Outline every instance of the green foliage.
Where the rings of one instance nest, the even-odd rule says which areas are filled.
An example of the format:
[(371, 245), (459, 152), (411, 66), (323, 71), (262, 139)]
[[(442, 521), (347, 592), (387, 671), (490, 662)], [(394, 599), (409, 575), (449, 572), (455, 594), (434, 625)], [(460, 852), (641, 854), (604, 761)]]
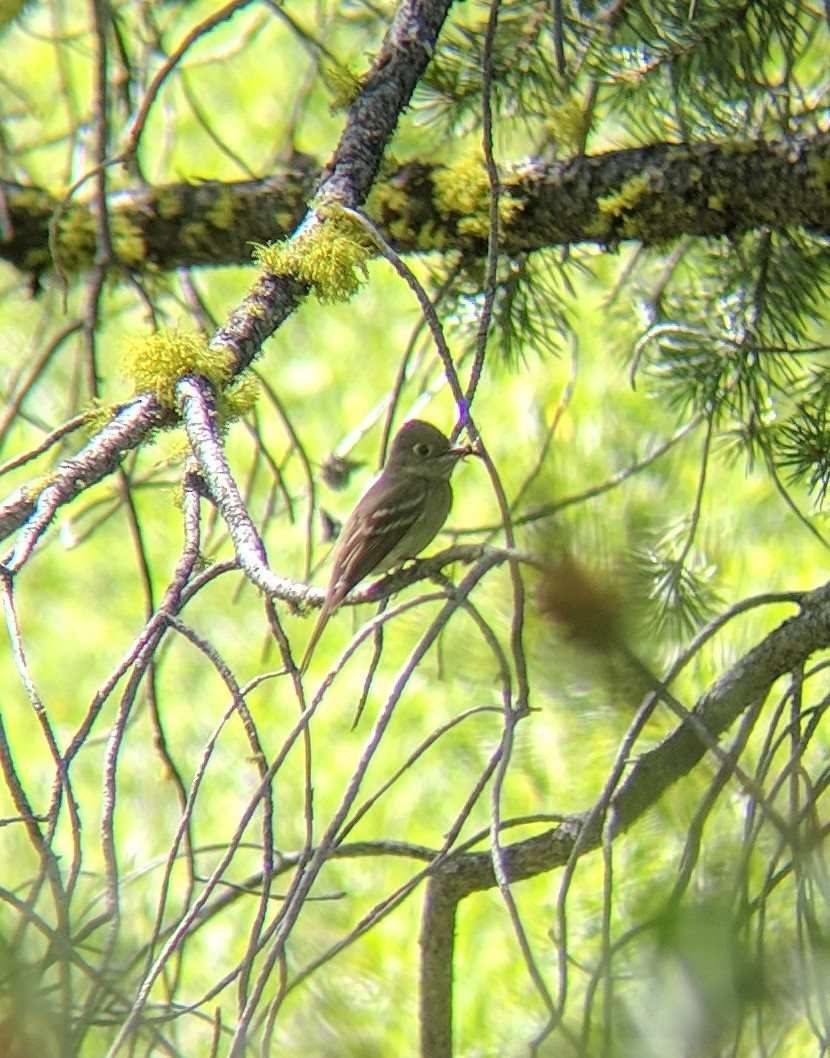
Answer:
[[(791, 418), (782, 424), (774, 436), (776, 464), (788, 470), (791, 482), (805, 482), (819, 505), (823, 505), (830, 485), (830, 420), (826, 403), (816, 404), (805, 401), (799, 401)], [(822, 381), (822, 389), (827, 384)]]
[[(562, 97), (562, 89), (550, 56), (547, 37), (549, 29), (536, 4), (529, 0), (517, 0), (499, 12), (499, 28), (492, 51), (491, 67), (495, 102), (499, 110), (521, 127), (531, 128), (534, 122), (550, 118), (550, 100)], [(471, 132), (481, 126), (481, 66), (490, 5), (480, 0), (471, 0), (459, 14), (457, 21), (448, 27), (441, 50), (429, 68), (418, 89), (419, 108), (425, 119), (434, 125), (437, 133), (446, 132), (456, 136)]]
[(726, 244), (695, 251), (685, 264), (677, 282), (661, 293), (653, 328), (661, 354), (646, 361), (670, 390), (673, 402), (702, 410), (709, 405), (745, 416), (750, 410), (759, 414), (769, 399), (790, 391), (796, 377), (805, 371), (803, 352), (815, 348), (812, 344), (821, 322), (811, 310), (828, 263), (825, 249), (819, 240), (762, 233), (749, 235), (735, 245)]
[(653, 546), (634, 553), (631, 582), (636, 597), (646, 597), (654, 604), (646, 610), (651, 627), (661, 636), (667, 635), (676, 640), (682, 640), (695, 633), (703, 624), (717, 613), (722, 602), (717, 586), (717, 567), (691, 546), (690, 535), (692, 531), (689, 524), (683, 524), (672, 528)]
[(820, 60), (820, 13), (799, 3), (734, 0), (724, 3), (702, 0), (691, 8), (681, 0), (655, 5), (645, 2), (628, 5), (610, 45), (599, 35), (592, 37), (588, 61), (595, 75), (610, 87), (605, 96), (615, 116), (637, 140), (681, 138), (690, 141), (713, 138), (743, 137), (749, 127), (759, 134), (779, 133), (785, 121), (813, 120), (812, 101), (782, 91), (784, 79), (804, 75)]
[[(560, 171), (575, 154), (592, 156), (585, 194), (615, 219), (662, 195), (660, 172), (596, 192), (607, 149), (672, 140), (719, 143), (739, 161), (759, 137), (796, 143), (827, 126), (825, 12), (790, 0), (585, 4), (457, 3), (391, 147), (405, 176), (410, 159), (431, 173), (419, 232), (445, 231), (446, 243), (406, 259), (441, 321), (453, 364), (441, 358), (415, 298), (360, 225), (329, 200), (289, 240), (257, 250), (259, 268), (184, 269), (166, 274), (112, 213), (116, 266), (100, 287), (83, 273), (96, 259), (97, 132), (115, 156), (142, 100), (150, 105), (136, 156), (106, 173), (110, 188), (155, 189), (158, 216), (185, 250), (206, 219), (185, 211), (200, 180), (227, 181), (208, 218), (231, 230), (240, 186), (299, 156), (325, 167), (350, 107), (366, 83), (384, 88), (384, 67), (366, 79), (396, 4), (245, 4), (220, 23), (208, 1), (96, 6), (27, 4), (4, 23), (3, 160), (14, 179), (31, 186), (8, 199), (39, 227), (83, 171), (87, 176), (57, 233), (68, 285), (4, 269), (0, 480), (29, 499), (51, 528), (14, 576), (14, 540), (3, 558), (7, 643), (0, 655), (0, 1043), (62, 1058), (98, 1058), (137, 1011), (119, 1053), (226, 1054), (246, 1003), (251, 1013), (248, 1047), (268, 1054), (414, 1054), (427, 901), (449, 855), (479, 854), (448, 877), (450, 889), (480, 868), (482, 890), (464, 898), (451, 925), (456, 1054), (514, 1054), (536, 1039), (540, 1056), (801, 1058), (830, 1038), (826, 981), (827, 884), (821, 856), (828, 749), (827, 650), (783, 663), (767, 698), (754, 687), (737, 720), (691, 761), (697, 735), (679, 732), (677, 711), (696, 709), (757, 657), (749, 653), (807, 604), (828, 563), (819, 519), (800, 514), (804, 495), (824, 504), (830, 484), (828, 238), (796, 227), (743, 231), (727, 193), (711, 203), (724, 232), (661, 246), (586, 241), (487, 261), (468, 247), (487, 243), (491, 198), (483, 147), (483, 92), (490, 92), (493, 155), (503, 184), (500, 220), (514, 220), (513, 174)], [(453, 368), (493, 465), (469, 459), (454, 474), (454, 509), (437, 544), (504, 545), (516, 548), (448, 615), (470, 561), (393, 594), (382, 636), (352, 642), (376, 611), (367, 604), (335, 613), (303, 682), (289, 671), (308, 635), (302, 591), (328, 579), (320, 515), (341, 522), (378, 464), (389, 430), (415, 415), (451, 430), (464, 412), (446, 381)], [(174, 409), (176, 380), (195, 371), (214, 385), (226, 454), (251, 523), (225, 525), (202, 482), (182, 481), (185, 443), (157, 436), (120, 455), (119, 470), (53, 513), (40, 500), (60, 468), (87, 467), (108, 415), (63, 433), (65, 420), (118, 399), (118, 348), (151, 328), (126, 354), (130, 384)], [(534, 866), (541, 847), (567, 856), (580, 814), (592, 811), (604, 846), (570, 864)], [(286, 315), (273, 335), (260, 296), (285, 275), (309, 287), (318, 301), (279, 303)], [(653, 761), (642, 814), (622, 820), (623, 793), (643, 760)], [(257, 360), (260, 384), (204, 338), (215, 326)], [(260, 561), (259, 532), (277, 593), (266, 599), (239, 568)], [(529, 878), (499, 891), (494, 870), (530, 862)], [(656, 697), (642, 727), (635, 711), (664, 679), (674, 700)], [(408, 206), (405, 177), (383, 190), (385, 205)], [(107, 99), (94, 98), (98, 60), (107, 62)], [(148, 98), (152, 78), (185, 42), (184, 52)], [(315, 850), (329, 830), (332, 842), (315, 878)], [(23, 259), (42, 270), (49, 262), (42, 243)], [(500, 860), (493, 833), (522, 854)], [(811, 165), (810, 187), (828, 184), (821, 164)], [(359, 162), (374, 165), (370, 125)], [(273, 237), (272, 204), (260, 238)]]
[(564, 262), (552, 253), (531, 255), (503, 262), (494, 312), (494, 335), (497, 347), (509, 364), (515, 364), (525, 358), (529, 352), (561, 354), (568, 335), (566, 308), (569, 302), (567, 295), (567, 270)]
[[(512, 368), (523, 365), (529, 355), (560, 355), (569, 340), (572, 300), (569, 294), (570, 274), (579, 270), (578, 254), (563, 262), (555, 252), (521, 256), (500, 261), (499, 278), (492, 309), (492, 327), (489, 337), (490, 351)], [(432, 271), (430, 285), (441, 289), (447, 329), (462, 349), (469, 351), (475, 348), (478, 334), (478, 323), (484, 302), (482, 290), (483, 272), (480, 267), (458, 268), (452, 261), (447, 268)]]

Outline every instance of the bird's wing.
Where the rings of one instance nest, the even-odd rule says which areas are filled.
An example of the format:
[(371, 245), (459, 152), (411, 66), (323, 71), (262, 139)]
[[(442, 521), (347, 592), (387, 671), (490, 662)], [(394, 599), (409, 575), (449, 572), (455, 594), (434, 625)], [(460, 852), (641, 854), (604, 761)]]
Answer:
[(423, 514), (427, 488), (426, 483), (416, 479), (390, 488), (387, 482), (378, 481), (365, 495), (346, 522), (335, 547), (332, 575), (326, 598), (306, 649), (299, 671), (305, 672), (316, 645), (330, 617), (353, 587), (371, 573), (388, 569), (406, 556), (400, 552), (400, 544)]
[(427, 487), (425, 482), (415, 479), (406, 482), (404, 490), (379, 488), (374, 496), (370, 490), (348, 520), (337, 543), (331, 588), (338, 604), (356, 584), (372, 573), (387, 570), (403, 557), (397, 548), (422, 514)]

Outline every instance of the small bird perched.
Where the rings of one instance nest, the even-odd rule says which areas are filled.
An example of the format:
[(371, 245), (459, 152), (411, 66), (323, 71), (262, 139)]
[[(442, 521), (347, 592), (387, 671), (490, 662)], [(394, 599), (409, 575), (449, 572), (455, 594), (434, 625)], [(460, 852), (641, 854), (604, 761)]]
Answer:
[(393, 439), (387, 461), (381, 473), (360, 499), (346, 522), (334, 548), (332, 572), (325, 600), (305, 652), (300, 671), (305, 672), (315, 647), (328, 620), (352, 588), (370, 574), (389, 570), (408, 558), (413, 558), (431, 542), (445, 522), (452, 503), (450, 476), (459, 459), (474, 452), (470, 447), (453, 447), (441, 431), (427, 422), (415, 419), (405, 423)]

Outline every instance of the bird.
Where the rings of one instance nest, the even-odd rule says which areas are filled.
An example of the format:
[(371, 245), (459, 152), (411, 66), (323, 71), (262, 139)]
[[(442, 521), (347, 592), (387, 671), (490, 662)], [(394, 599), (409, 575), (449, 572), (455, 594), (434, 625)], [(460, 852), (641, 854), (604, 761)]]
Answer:
[(423, 420), (415, 419), (405, 422), (392, 440), (388, 458), (380, 474), (361, 497), (346, 522), (334, 546), (331, 576), (323, 604), (300, 667), (300, 673), (305, 672), (318, 641), (330, 617), (357, 584), (371, 574), (390, 570), (408, 558), (413, 558), (429, 545), (445, 522), (452, 504), (451, 475), (459, 459), (476, 452), (469, 446), (453, 447), (448, 439), (437, 427)]

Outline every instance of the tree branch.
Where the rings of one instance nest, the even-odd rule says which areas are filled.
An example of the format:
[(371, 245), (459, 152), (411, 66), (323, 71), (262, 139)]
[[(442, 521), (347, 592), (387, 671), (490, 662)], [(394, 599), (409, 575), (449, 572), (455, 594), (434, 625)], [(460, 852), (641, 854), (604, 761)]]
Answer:
[[(491, 851), (463, 852), (440, 859), (431, 874), (424, 902), (421, 930), (420, 1004), (421, 1054), (437, 1058), (451, 1054), (452, 1008), (452, 964), (457, 904), (471, 893), (497, 886)], [(706, 691), (693, 713), (715, 739), (752, 705), (763, 701), (778, 678), (803, 665), (812, 653), (830, 646), (830, 583), (802, 597), (802, 612), (778, 626)], [(611, 801), (612, 823), (610, 837), (625, 831), (704, 756), (705, 747), (689, 722), (685, 722), (655, 748), (641, 756)], [(510, 883), (566, 866), (575, 850), (581, 855), (598, 847), (602, 838), (602, 814), (593, 808), (567, 819), (550, 831), (504, 848), (502, 862)]]
[[(812, 654), (830, 647), (830, 583), (804, 595), (800, 613), (779, 625), (713, 684), (697, 703), (693, 714), (715, 740), (752, 705), (765, 698), (778, 678), (802, 666)], [(655, 748), (641, 755), (611, 801), (614, 834), (624, 833), (705, 755), (705, 747), (689, 722), (682, 723)], [(591, 810), (570, 817), (554, 829), (504, 848), (508, 879), (513, 883), (565, 865), (578, 838), (584, 853), (598, 847), (601, 833)], [(438, 869), (458, 900), (476, 891), (496, 886), (490, 851), (450, 856)], [(592, 825), (593, 833), (580, 835), (586, 824)]]
[[(610, 244), (629, 239), (656, 246), (684, 235), (711, 237), (734, 236), (757, 227), (785, 228), (796, 224), (821, 234), (830, 234), (830, 180), (830, 136), (822, 134), (781, 143), (762, 140), (688, 145), (661, 143), (579, 157), (553, 165), (531, 162), (502, 172), (502, 187), (509, 206), (500, 232), (503, 252), (509, 255), (584, 241)], [(321, 169), (313, 159), (299, 155), (292, 165), (261, 180), (170, 185), (113, 195), (112, 212), (121, 222), (114, 232), (115, 248), (129, 268), (145, 260), (162, 269), (251, 263), (250, 245), (286, 237), (302, 220)], [(447, 210), (435, 188), (455, 177), (442, 167), (412, 161), (377, 185), (371, 212), (399, 254), (457, 250), (477, 258), (486, 254), (486, 239), (471, 233), (470, 216)], [(320, 193), (350, 207), (364, 200), (376, 171), (379, 143), (359, 153), (354, 141), (364, 119), (373, 130), (380, 127), (373, 108), (378, 107), (386, 130), (391, 122), (386, 94), (378, 90), (376, 99), (361, 93)], [(56, 202), (48, 191), (0, 181), (0, 193), (7, 200), (12, 236), (0, 246), (0, 256), (23, 270), (38, 272), (49, 268), (48, 223)], [(65, 232), (91, 225), (86, 205), (72, 205), (61, 224)], [(64, 252), (81, 267), (76, 246)], [(487, 196), (482, 198), (482, 224), (486, 222)]]
[[(401, 0), (378, 55), (350, 109), (345, 128), (318, 197), (352, 207), (361, 205), (370, 191), (387, 143), (435, 49), (438, 34), (453, 0)], [(21, 526), (37, 510), (37, 518), (28, 524), (24, 550), (18, 546), (13, 568), (18, 569), (61, 506), (114, 470), (125, 452), (137, 447), (157, 428), (170, 420), (170, 412), (150, 393), (137, 397), (75, 457), (64, 462), (40, 494), (25, 487), (15, 492), (0, 508), (0, 539)], [(211, 348), (217, 351), (231, 349), (234, 357), (234, 376), (247, 368), (260, 351), (264, 341), (286, 320), (309, 290), (293, 276), (261, 274), (247, 296), (212, 340)], [(307, 227), (320, 223), (315, 211), (309, 211), (303, 224)], [(40, 204), (41, 216), (49, 217)]]
[(111, 421), (104, 427), (74, 456), (65, 460), (44, 481), (19, 488), (0, 506), (0, 539), (4, 539), (25, 523), (25, 528), (7, 565), (14, 572), (23, 565), (40, 537), (46, 530), (60, 507), (68, 503), (86, 489), (116, 470), (124, 453), (138, 446), (155, 430), (171, 421), (170, 412), (160, 406), (153, 394), (143, 394), (118, 410)]

